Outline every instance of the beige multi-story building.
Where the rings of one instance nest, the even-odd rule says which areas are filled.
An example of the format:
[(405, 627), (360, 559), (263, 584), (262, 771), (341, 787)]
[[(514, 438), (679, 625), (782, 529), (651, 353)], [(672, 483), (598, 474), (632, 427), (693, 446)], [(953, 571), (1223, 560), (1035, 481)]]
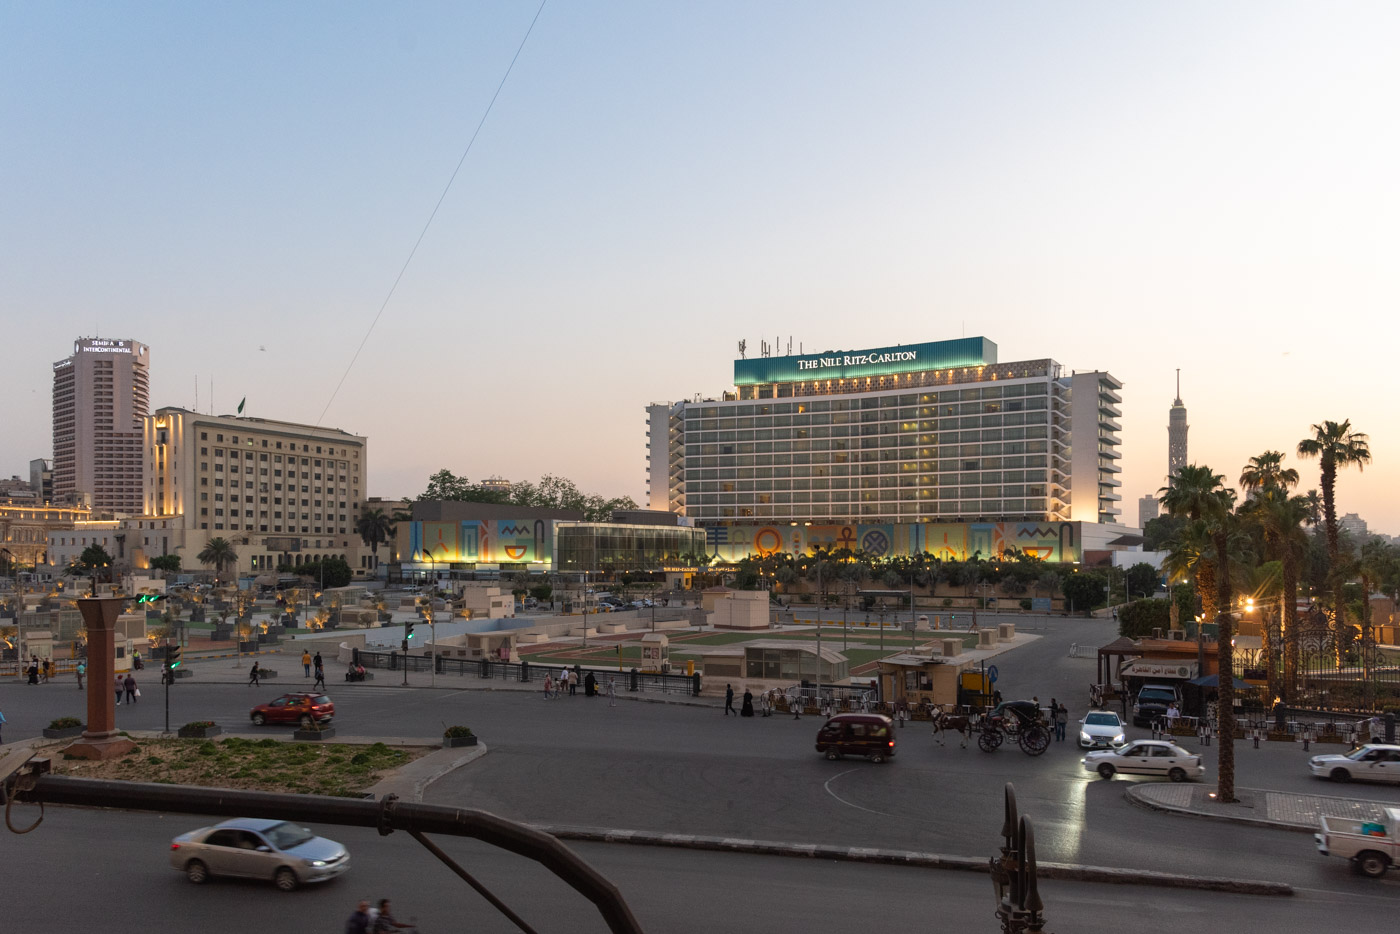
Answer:
[(280, 563), (299, 564), (325, 557), (342, 557), (357, 571), (364, 570), (361, 552), (364, 546), (356, 529), (365, 497), (367, 477), (367, 439), (341, 430), (259, 418), (205, 415), (176, 407), (165, 407), (144, 419), (145, 496), (141, 519), (137, 520), (138, 549), (146, 559), (171, 552), (178, 537), (185, 569), (196, 566), (195, 556), (212, 537), (223, 537), (236, 547), (239, 571), (257, 572), (274, 569)]
[(373, 573), (374, 563), (356, 528), (366, 500), (367, 439), (340, 430), (259, 418), (208, 415), (168, 406), (143, 419), (144, 502), (137, 515), (109, 523), (89, 522), (48, 535), (49, 564), (59, 571), (90, 544), (101, 544), (113, 557), (119, 571), (144, 569), (158, 556), (179, 555), (183, 572), (206, 570), (197, 557), (213, 537), (227, 540), (238, 557), (224, 572), (225, 578), (274, 572), (281, 563), (295, 566), (331, 557), (344, 559), (358, 576)]
[(30, 501), (13, 500), (0, 503), (0, 553), (0, 565), (36, 566), (50, 563), (50, 538), (55, 534), (68, 534), (78, 524), (86, 522), (90, 517), (90, 510), (82, 507), (61, 507)]
[(53, 364), (53, 495), (56, 501), (90, 505), (100, 512), (139, 514), (142, 509), (142, 420), (149, 412), (149, 347), (136, 341), (82, 337), (74, 342), (74, 354)]

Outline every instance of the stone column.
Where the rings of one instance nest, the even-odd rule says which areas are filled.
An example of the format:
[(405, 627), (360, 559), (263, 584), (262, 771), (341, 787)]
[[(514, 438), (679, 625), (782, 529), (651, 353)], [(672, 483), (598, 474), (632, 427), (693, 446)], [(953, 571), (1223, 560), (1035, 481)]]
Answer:
[(124, 608), (125, 597), (82, 597), (76, 601), (87, 628), (88, 713), (87, 725), (82, 737), (63, 751), (69, 755), (92, 759), (106, 759), (123, 755), (135, 746), (134, 742), (119, 735), (115, 728), (114, 680), (115, 676), (115, 623)]

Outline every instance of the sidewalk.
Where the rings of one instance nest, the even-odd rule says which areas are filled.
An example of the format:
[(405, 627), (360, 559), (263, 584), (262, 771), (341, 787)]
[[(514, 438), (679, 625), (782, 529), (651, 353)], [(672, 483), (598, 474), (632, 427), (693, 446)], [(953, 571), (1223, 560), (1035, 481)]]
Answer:
[(1319, 818), (1324, 815), (1362, 820), (1382, 820), (1385, 807), (1393, 806), (1386, 802), (1240, 788), (1235, 789), (1239, 804), (1222, 804), (1212, 800), (1212, 786), (1193, 783), (1171, 784), (1140, 783), (1131, 785), (1125, 792), (1131, 803), (1153, 810), (1184, 814), (1224, 821), (1311, 833), (1317, 831)]
[[(502, 691), (543, 694), (543, 678), (526, 682), (511, 678), (482, 678), (473, 673), (459, 674), (455, 672), (434, 675), (426, 671), (409, 671), (407, 677), (407, 688), (458, 691)], [(183, 667), (190, 672), (190, 681), (202, 684), (247, 684), (253, 658), (245, 654), (238, 660), (230, 658), (209, 659), (193, 657)], [(314, 679), (304, 676), (299, 651), (274, 651), (257, 656), (258, 666), (272, 668), (277, 676), (263, 680), (263, 685), (293, 691), (310, 689)], [(363, 682), (344, 681), (345, 665), (327, 659), (326, 672), (326, 691), (344, 693), (358, 690), (391, 688), (404, 689), (404, 672), (400, 670), (370, 669), (371, 680)], [(626, 675), (618, 675), (616, 696), (619, 701), (658, 703), (719, 709), (723, 707), (723, 698), (651, 691), (629, 692), (626, 688)], [(537, 666), (532, 663), (532, 669), (541, 668), (557, 670), (556, 666)], [(583, 690), (580, 686), (577, 697), (583, 699)], [(158, 669), (150, 669), (158, 679)]]

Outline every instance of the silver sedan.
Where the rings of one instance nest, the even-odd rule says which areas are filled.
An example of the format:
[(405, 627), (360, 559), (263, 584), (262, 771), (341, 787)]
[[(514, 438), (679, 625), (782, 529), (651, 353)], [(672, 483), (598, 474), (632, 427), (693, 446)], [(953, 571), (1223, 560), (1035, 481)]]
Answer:
[(171, 843), (169, 858), (171, 867), (185, 873), (190, 882), (200, 884), (217, 875), (270, 880), (282, 891), (291, 891), (304, 884), (329, 880), (349, 870), (349, 853), (343, 845), (315, 835), (307, 828), (288, 822), (260, 819), (234, 819), (179, 835)]

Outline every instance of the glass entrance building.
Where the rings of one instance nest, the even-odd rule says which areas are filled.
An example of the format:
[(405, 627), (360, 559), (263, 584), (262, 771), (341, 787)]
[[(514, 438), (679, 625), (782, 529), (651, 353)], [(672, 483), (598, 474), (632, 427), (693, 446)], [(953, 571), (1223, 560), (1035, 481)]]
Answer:
[(649, 506), (685, 515), (703, 527), (740, 526), (1026, 523), (1115, 523), (1119, 514), (1120, 381), (1103, 371), (1068, 373), (1050, 358), (1000, 364), (994, 342), (981, 337), (940, 342), (734, 361), (734, 389), (715, 398), (648, 406)]

